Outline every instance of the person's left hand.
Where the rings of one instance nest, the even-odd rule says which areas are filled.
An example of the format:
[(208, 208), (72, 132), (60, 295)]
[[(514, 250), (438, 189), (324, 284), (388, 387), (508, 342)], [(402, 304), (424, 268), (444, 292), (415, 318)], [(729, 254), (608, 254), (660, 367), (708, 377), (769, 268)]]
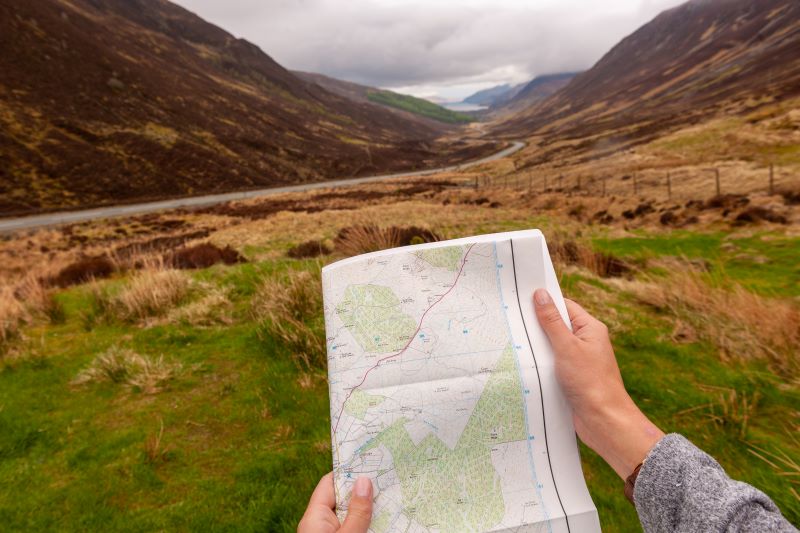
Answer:
[(340, 524), (335, 512), (335, 494), (332, 473), (328, 473), (319, 482), (311, 497), (305, 513), (298, 526), (297, 533), (367, 533), (371, 522), (373, 502), (373, 489), (371, 480), (367, 477), (359, 477), (354, 484), (347, 514), (344, 523)]

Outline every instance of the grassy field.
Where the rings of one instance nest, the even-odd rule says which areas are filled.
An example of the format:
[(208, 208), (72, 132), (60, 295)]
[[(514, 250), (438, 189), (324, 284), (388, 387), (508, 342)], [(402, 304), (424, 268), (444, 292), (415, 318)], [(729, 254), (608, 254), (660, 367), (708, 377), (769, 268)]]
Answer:
[[(716, 457), (733, 477), (752, 483), (770, 495), (794, 524), (800, 524), (800, 441), (800, 375), (797, 358), (800, 239), (790, 230), (768, 225), (740, 230), (718, 227), (693, 231), (581, 225), (555, 214), (533, 216), (528, 209), (499, 209), (484, 205), (446, 205), (429, 200), (315, 213), (282, 212), (265, 218), (224, 223), (210, 241), (235, 246), (249, 261), (188, 271), (168, 268), (158, 262), (115, 273), (110, 278), (47, 291), (37, 298), (6, 297), (0, 309), (9, 325), (0, 336), (0, 519), (6, 530), (44, 531), (113, 530), (293, 531), (316, 481), (331, 468), (327, 383), (320, 351), (322, 331), (321, 308), (317, 286), (320, 262), (341, 258), (341, 251), (317, 259), (290, 259), (286, 251), (310, 237), (337, 250), (356, 250), (334, 241), (341, 227), (386, 217), (420, 223), (447, 237), (541, 226), (550, 239), (564, 291), (609, 323), (625, 382), (638, 405), (666, 431), (679, 431)], [(605, 531), (630, 531), (639, 528), (635, 512), (623, 497), (621, 482), (593, 451), (581, 448), (584, 470)], [(89, 224), (71, 232), (103, 241), (115, 228)], [(603, 259), (611, 256), (632, 269), (621, 276), (609, 276)], [(580, 254), (565, 253), (573, 245)]]

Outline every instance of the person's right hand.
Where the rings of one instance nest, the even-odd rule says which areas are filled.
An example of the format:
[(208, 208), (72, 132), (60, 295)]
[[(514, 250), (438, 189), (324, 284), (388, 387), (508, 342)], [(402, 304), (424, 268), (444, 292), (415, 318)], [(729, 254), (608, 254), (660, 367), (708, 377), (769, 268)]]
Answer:
[(596, 452), (625, 480), (652, 448), (665, 435), (637, 407), (625, 389), (610, 340), (607, 327), (576, 303), (567, 299), (566, 303), (572, 327), (572, 332), (566, 325), (546, 289), (538, 289), (533, 296), (537, 317), (554, 350), (556, 375), (572, 409), (574, 425), (581, 440)]
[(367, 477), (359, 477), (353, 487), (347, 514), (344, 523), (340, 524), (335, 511), (336, 500), (332, 473), (328, 473), (319, 482), (311, 497), (305, 513), (297, 528), (298, 533), (367, 533), (371, 522), (373, 503), (373, 488), (371, 480)]

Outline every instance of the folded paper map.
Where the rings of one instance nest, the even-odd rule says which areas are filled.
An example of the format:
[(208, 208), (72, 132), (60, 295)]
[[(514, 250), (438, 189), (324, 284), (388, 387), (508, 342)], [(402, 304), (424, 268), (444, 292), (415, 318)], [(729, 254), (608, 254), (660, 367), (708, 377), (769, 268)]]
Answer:
[(404, 247), (348, 258), (325, 267), (322, 273), (329, 372), (334, 483), (340, 519), (345, 517), (352, 485), (359, 476), (370, 476), (375, 487), (372, 532), (427, 532), (534, 531), (582, 533), (600, 531), (597, 513), (584, 482), (570, 410), (554, 376), (554, 354), (534, 314), (532, 298), (535, 288), (547, 287), (566, 320), (566, 310), (542, 232), (529, 230)]

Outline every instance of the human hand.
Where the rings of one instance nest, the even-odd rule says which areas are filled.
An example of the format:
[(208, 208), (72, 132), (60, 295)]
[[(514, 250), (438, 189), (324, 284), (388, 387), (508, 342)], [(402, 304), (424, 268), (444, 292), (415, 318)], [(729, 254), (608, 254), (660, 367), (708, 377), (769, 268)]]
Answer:
[(607, 327), (576, 303), (567, 299), (566, 304), (573, 331), (567, 327), (546, 289), (538, 289), (533, 296), (537, 317), (554, 350), (556, 376), (572, 409), (573, 421), (579, 438), (602, 457), (623, 479), (627, 478), (652, 448), (665, 435), (637, 407), (625, 389), (610, 340)]
[(359, 477), (354, 484), (347, 515), (344, 523), (340, 524), (335, 512), (335, 494), (332, 473), (328, 473), (319, 482), (311, 497), (306, 511), (297, 528), (298, 533), (367, 533), (372, 518), (373, 496), (373, 489), (371, 480), (366, 477)]

